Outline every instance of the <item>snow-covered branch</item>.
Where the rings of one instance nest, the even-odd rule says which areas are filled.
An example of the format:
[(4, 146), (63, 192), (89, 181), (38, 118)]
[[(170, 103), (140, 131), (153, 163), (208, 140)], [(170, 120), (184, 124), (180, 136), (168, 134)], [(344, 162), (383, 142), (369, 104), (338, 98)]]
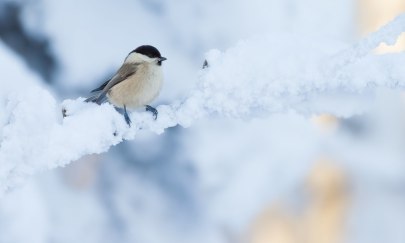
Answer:
[[(201, 71), (197, 86), (185, 99), (157, 107), (159, 115), (155, 122), (148, 112), (134, 112), (130, 115), (133, 122), (132, 127), (128, 127), (123, 118), (110, 104), (96, 105), (83, 102), (83, 98), (64, 101), (60, 107), (46, 89), (35, 87), (26, 87), (26, 89), (12, 92), (5, 99), (0, 110), (0, 192), (15, 185), (28, 176), (42, 170), (63, 166), (87, 154), (101, 153), (124, 140), (134, 139), (140, 129), (161, 133), (167, 128), (179, 125), (188, 126), (198, 119), (214, 115), (222, 117), (245, 118), (265, 116), (277, 112), (295, 111), (307, 115), (322, 112), (326, 112), (341, 116), (349, 116), (365, 110), (377, 87), (400, 88), (405, 85), (405, 54), (373, 55), (371, 51), (382, 42), (391, 43), (405, 30), (405, 15), (401, 15), (383, 28), (348, 48), (342, 48), (341, 44), (318, 38), (310, 38), (297, 35), (272, 35), (256, 38), (242, 42), (223, 53), (216, 50), (211, 51), (207, 54), (208, 68)], [(62, 118), (61, 108), (66, 110), (67, 117)]]

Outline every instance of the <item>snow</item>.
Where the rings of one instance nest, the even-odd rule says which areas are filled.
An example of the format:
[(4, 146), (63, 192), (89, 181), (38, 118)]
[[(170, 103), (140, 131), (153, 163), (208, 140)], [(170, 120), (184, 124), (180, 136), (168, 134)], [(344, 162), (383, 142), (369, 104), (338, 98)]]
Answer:
[[(0, 201), (0, 216), (2, 220), (0, 224), (0, 242), (23, 242), (28, 239), (34, 243), (42, 243), (46, 241), (50, 230), (47, 212), (45, 208), (44, 201), (40, 194), (38, 186), (34, 183), (28, 183), (15, 191), (11, 192)], [(28, 197), (31, 202), (23, 207), (16, 207), (16, 202), (23, 201)], [(36, 222), (32, 222), (34, 218)], [(35, 227), (33, 227), (33, 223), (35, 223)], [(20, 233), (24, 231), (24, 234)]]
[[(43, 33), (50, 37), (52, 49), (61, 65), (57, 81), (48, 87), (0, 42), (1, 83), (0, 96), (0, 192), (0, 242), (228, 242), (227, 233), (234, 237), (242, 236), (253, 220), (263, 209), (280, 201), (302, 202), (302, 185), (314, 161), (325, 153), (348, 171), (353, 192), (349, 238), (354, 242), (404, 242), (404, 200), (402, 195), (404, 130), (402, 89), (405, 78), (404, 53), (376, 55), (372, 51), (381, 42), (393, 43), (405, 25), (403, 15), (368, 37), (351, 44), (350, 27), (353, 23), (349, 1), (249, 1), (226, 0), (205, 2), (122, 0), (118, 4), (105, 1), (72, 2), (44, 0), (25, 10), (27, 26), (34, 33)], [(120, 65), (128, 51), (144, 43), (156, 45), (169, 60), (163, 66), (166, 80), (163, 92), (155, 103), (159, 112), (158, 120), (154, 121), (150, 113), (140, 110), (131, 112), (132, 128), (127, 126), (122, 116), (109, 103), (101, 106), (85, 103), (76, 90), (90, 90), (107, 78)], [(93, 170), (99, 177), (88, 185), (76, 186), (66, 175), (68, 169), (79, 178), (91, 161), (84, 155), (100, 154), (105, 163), (95, 163)], [(322, 133), (309, 120), (310, 116), (324, 112), (344, 117), (334, 133)], [(209, 63), (209, 69), (200, 70), (205, 57)], [(62, 118), (62, 109), (66, 109), (67, 118)], [(68, 93), (70, 99), (62, 101)]]
[[(402, 31), (402, 27), (405, 23), (405, 15), (402, 15), (380, 30), (349, 48), (342, 50), (329, 47), (310, 45), (313, 39), (302, 38), (298, 41), (295, 36), (280, 36), (276, 39), (272, 36), (257, 37), (240, 43), (223, 53), (213, 50), (207, 54), (208, 68), (201, 71), (198, 85), (185, 100), (157, 107), (159, 114), (157, 121), (153, 121), (152, 116), (146, 112), (133, 112), (130, 116), (133, 122), (132, 127), (127, 127), (121, 115), (109, 104), (97, 105), (84, 103), (82, 98), (75, 100), (67, 100), (59, 107), (49, 92), (36, 86), (29, 86), (22, 90), (13, 90), (4, 102), (3, 111), (2, 141), (0, 151), (0, 160), (3, 165), (0, 175), (0, 184), (3, 192), (18, 183), (27, 176), (42, 170), (63, 166), (85, 155), (105, 152), (112, 146), (124, 140), (134, 139), (138, 130), (150, 130), (159, 134), (167, 128), (178, 125), (189, 126), (196, 120), (215, 114), (219, 116), (236, 118), (261, 117), (293, 110), (309, 115), (325, 112), (346, 117), (363, 112), (375, 89), (380, 87), (401, 88), (405, 81), (405, 72), (401, 67), (405, 54), (391, 54), (389, 58), (385, 56), (376, 56), (369, 52), (381, 42), (391, 43)], [(329, 102), (325, 104), (322, 99), (327, 94)], [(62, 119), (62, 109), (66, 109), (66, 118)], [(364, 72), (365, 65), (374, 72)], [(11, 71), (19, 72), (13, 64)], [(331, 47), (341, 46), (332, 43)], [(337, 66), (330, 66), (330, 62)]]

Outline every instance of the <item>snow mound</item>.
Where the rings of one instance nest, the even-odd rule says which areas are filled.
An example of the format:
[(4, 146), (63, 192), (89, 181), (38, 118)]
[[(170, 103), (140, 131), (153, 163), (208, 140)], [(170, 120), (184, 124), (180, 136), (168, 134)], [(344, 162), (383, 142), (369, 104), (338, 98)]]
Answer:
[[(39, 171), (65, 165), (87, 154), (101, 153), (124, 140), (133, 139), (140, 129), (161, 133), (167, 128), (178, 125), (189, 126), (197, 119), (213, 115), (237, 118), (249, 118), (294, 110), (305, 115), (326, 112), (341, 116), (349, 116), (364, 111), (378, 87), (401, 88), (405, 85), (404, 53), (379, 56), (372, 54), (372, 50), (381, 42), (392, 43), (404, 31), (405, 15), (402, 15), (375, 33), (348, 48), (329, 40), (290, 35), (267, 36), (254, 38), (240, 43), (223, 53), (216, 50), (210, 51), (206, 57), (209, 67), (201, 71), (197, 86), (186, 99), (157, 107), (159, 115), (155, 122), (148, 112), (131, 112), (132, 127), (127, 126), (122, 116), (109, 104), (99, 105), (84, 103), (82, 98), (64, 101), (60, 107), (50, 93), (34, 83), (24, 84), (24, 90), (10, 86), (10, 92), (1, 96), (0, 111), (0, 193), (22, 182), (25, 178)], [(1, 83), (20, 81), (11, 75)], [(62, 109), (66, 109), (66, 117), (62, 119)]]

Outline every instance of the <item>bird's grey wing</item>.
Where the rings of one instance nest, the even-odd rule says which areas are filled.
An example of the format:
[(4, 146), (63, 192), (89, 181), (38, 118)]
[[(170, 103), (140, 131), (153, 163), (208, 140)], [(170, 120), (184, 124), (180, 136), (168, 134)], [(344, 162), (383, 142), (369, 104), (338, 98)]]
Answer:
[(111, 80), (107, 83), (103, 89), (103, 93), (107, 93), (112, 87), (123, 81), (129, 77), (136, 73), (139, 64), (124, 64), (117, 72)]
[(102, 84), (102, 85), (95, 89), (89, 92), (92, 93), (93, 93), (101, 91), (105, 88), (105, 86), (112, 80), (110, 79), (108, 80)]
[(89, 101), (94, 102), (98, 104), (100, 104), (106, 101), (106, 95), (110, 89), (119, 83), (125, 80), (136, 73), (139, 64), (123, 64), (123, 65), (111, 79), (103, 84), (97, 89), (93, 91), (98, 92), (100, 93), (86, 100), (87, 102)]

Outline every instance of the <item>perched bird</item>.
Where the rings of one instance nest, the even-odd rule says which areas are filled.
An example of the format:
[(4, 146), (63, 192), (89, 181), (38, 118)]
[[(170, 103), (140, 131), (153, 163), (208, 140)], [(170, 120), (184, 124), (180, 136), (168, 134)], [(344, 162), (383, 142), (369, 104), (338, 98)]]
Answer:
[(131, 122), (126, 109), (133, 109), (144, 107), (148, 111), (152, 112), (155, 120), (156, 120), (158, 112), (155, 108), (149, 105), (158, 95), (161, 89), (163, 82), (163, 75), (161, 67), (163, 61), (167, 60), (164, 56), (163, 58), (157, 48), (149, 45), (143, 45), (130, 52), (125, 59), (123, 64), (112, 78), (104, 83), (99, 87), (90, 92), (95, 94), (84, 101), (89, 102), (93, 102), (99, 104), (108, 101), (118, 108), (123, 108), (125, 120), (130, 127)]

